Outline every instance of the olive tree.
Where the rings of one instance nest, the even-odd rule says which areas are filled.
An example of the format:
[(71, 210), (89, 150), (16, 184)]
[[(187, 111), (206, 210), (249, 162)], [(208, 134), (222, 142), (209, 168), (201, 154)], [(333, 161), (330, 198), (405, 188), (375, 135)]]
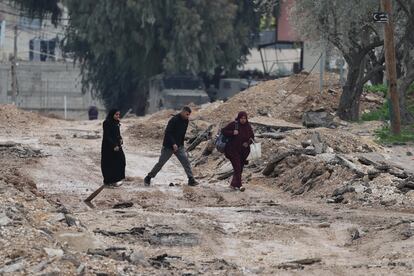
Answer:
[(348, 72), (338, 108), (338, 114), (341, 119), (353, 121), (359, 119), (360, 99), (364, 85), (372, 76), (376, 72), (384, 69), (384, 66), (381, 64), (367, 72), (366, 68), (367, 54), (376, 48), (383, 45), (383, 41), (379, 24), (375, 25), (372, 21), (372, 12), (378, 10), (380, 3), (376, 0), (350, 0), (346, 1), (340, 0), (322, 0), (318, 1), (310, 0), (296, 0), (291, 12), (294, 19), (295, 26), (302, 38), (306, 40), (325, 40), (334, 46), (340, 51), (348, 65)]

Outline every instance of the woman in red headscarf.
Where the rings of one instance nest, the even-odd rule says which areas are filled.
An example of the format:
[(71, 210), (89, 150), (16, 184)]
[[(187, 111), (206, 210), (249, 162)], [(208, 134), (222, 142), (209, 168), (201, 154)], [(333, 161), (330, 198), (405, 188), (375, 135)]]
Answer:
[(223, 135), (230, 138), (230, 141), (226, 144), (225, 151), (225, 156), (230, 160), (234, 170), (233, 177), (231, 183), (231, 187), (236, 190), (244, 191), (245, 190), (242, 186), (241, 177), (244, 165), (248, 164), (247, 158), (250, 152), (250, 145), (253, 141), (254, 137), (253, 131), (248, 121), (246, 112), (243, 111), (238, 113), (238, 115), (235, 121), (230, 123), (224, 128), (222, 130)]

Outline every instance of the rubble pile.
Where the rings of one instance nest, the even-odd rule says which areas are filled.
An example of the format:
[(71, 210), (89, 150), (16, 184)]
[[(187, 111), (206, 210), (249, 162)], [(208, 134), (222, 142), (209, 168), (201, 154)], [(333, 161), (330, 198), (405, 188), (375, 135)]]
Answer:
[[(298, 74), (290, 77), (264, 82), (239, 93), (225, 102), (216, 102), (199, 106), (192, 106), (193, 112), (187, 135), (187, 148), (196, 171), (200, 178), (206, 178), (212, 181), (227, 179), (232, 175), (232, 168), (222, 154), (215, 151), (213, 142), (217, 130), (233, 119), (240, 110), (245, 110), (254, 129), (257, 141), (262, 144), (262, 157), (260, 161), (247, 166), (247, 180), (264, 175), (270, 179), (269, 185), (275, 185), (295, 196), (310, 196), (322, 198), (330, 202), (368, 202), (372, 203), (383, 202), (383, 198), (373, 193), (367, 195), (364, 191), (383, 191), (383, 187), (362, 189), (359, 185), (388, 187), (390, 195), (395, 193), (401, 198), (394, 203), (403, 204), (405, 195), (395, 186), (397, 174), (382, 172), (372, 179), (372, 170), (354, 161), (358, 154), (379, 153), (383, 152), (383, 148), (374, 142), (369, 134), (363, 137), (353, 133), (351, 125), (336, 118), (335, 113), (340, 97), (337, 74), (326, 74), (324, 90), (319, 93), (319, 75)], [(172, 110), (164, 110), (141, 119), (128, 130), (135, 137), (141, 139), (161, 139), (168, 119), (176, 112)], [(363, 93), (360, 110), (376, 108), (383, 102), (378, 95)], [(346, 196), (341, 194), (333, 196), (335, 189), (339, 189), (345, 181), (352, 191)], [(363, 196), (355, 195), (360, 191)], [(389, 198), (394, 197), (382, 195)]]
[[(326, 74), (322, 94), (319, 90), (319, 74), (297, 74), (289, 77), (263, 82), (240, 93), (231, 98), (226, 102), (215, 107), (199, 111), (196, 117), (210, 122), (219, 120), (226, 121), (234, 119), (238, 111), (243, 110), (247, 112), (250, 117), (265, 116), (281, 119), (294, 123), (302, 123), (302, 117), (305, 111), (324, 111), (331, 113), (335, 111), (339, 102), (341, 88), (339, 84), (339, 78), (337, 74)], [(365, 100), (365, 95), (362, 98), (362, 110), (378, 105), (377, 101), (374, 102)]]
[(38, 114), (33, 112), (23, 111), (19, 109), (14, 105), (0, 105), (0, 116), (3, 120), (0, 120), (0, 128), (7, 133), (13, 130), (13, 128), (17, 128), (23, 129), (31, 127), (35, 125), (39, 125), (45, 123), (47, 119)]

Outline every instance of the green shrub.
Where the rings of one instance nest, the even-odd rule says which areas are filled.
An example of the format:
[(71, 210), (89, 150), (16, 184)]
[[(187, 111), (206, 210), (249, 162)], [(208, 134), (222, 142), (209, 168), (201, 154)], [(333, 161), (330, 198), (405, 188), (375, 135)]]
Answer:
[(414, 142), (414, 130), (413, 126), (406, 126), (401, 129), (401, 134), (399, 135), (394, 135), (391, 131), (391, 129), (387, 126), (379, 129), (375, 131), (375, 135), (377, 139), (377, 141), (383, 144), (403, 143), (408, 142)]
[(371, 111), (367, 113), (362, 114), (361, 119), (363, 121), (379, 121), (379, 120), (383, 121), (388, 120), (390, 119), (389, 110), (389, 103), (387, 100), (381, 107), (376, 110)]
[(364, 90), (371, 93), (379, 93), (383, 95), (383, 97), (386, 97), (387, 95), (388, 89), (387, 85), (383, 84), (379, 84), (375, 85), (364, 85)]
[(414, 83), (412, 83), (409, 87), (407, 92), (409, 93), (413, 93), (414, 91)]

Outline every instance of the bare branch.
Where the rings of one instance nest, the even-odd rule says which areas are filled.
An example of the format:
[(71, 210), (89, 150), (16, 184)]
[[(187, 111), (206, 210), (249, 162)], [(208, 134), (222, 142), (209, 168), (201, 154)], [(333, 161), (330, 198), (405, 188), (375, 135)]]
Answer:
[(359, 83), (360, 85), (364, 85), (367, 82), (372, 78), (374, 74), (380, 71), (385, 70), (385, 66), (384, 65), (380, 65), (376, 67), (375, 67), (369, 72), (366, 74), (364, 78), (362, 78), (362, 79)]
[(403, 2), (402, 0), (396, 0), (396, 1), (398, 4), (407, 15), (407, 16), (411, 17), (411, 13), (409, 9), (407, 7)]
[(380, 41), (376, 41), (369, 44), (365, 46), (364, 47), (361, 51), (361, 56), (365, 56), (367, 53), (373, 49), (377, 48), (378, 47), (383, 46), (384, 42), (383, 40), (378, 40)]

